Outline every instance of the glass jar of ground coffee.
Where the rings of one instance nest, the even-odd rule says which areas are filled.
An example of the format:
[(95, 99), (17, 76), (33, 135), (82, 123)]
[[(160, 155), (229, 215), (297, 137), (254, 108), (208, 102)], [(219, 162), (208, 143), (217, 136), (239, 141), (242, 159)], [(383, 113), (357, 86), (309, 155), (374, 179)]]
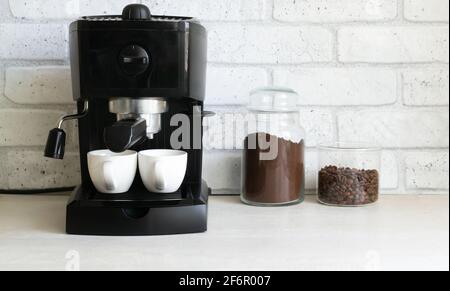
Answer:
[(241, 199), (244, 203), (257, 206), (279, 206), (299, 203), (304, 200), (305, 182), (305, 167), (304, 163), (305, 133), (300, 123), (299, 112), (297, 108), (298, 96), (293, 90), (285, 88), (271, 88), (260, 88), (251, 93), (246, 122), (246, 134), (244, 142), (242, 162), (242, 184)]

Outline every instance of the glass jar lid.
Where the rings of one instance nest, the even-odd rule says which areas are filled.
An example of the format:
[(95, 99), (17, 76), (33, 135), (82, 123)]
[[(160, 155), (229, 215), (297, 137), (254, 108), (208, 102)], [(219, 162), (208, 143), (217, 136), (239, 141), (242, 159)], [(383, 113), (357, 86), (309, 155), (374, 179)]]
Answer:
[(322, 143), (318, 145), (318, 149), (320, 150), (337, 151), (352, 151), (356, 152), (371, 151), (380, 151), (382, 150), (381, 146), (378, 145), (373, 143), (354, 141), (347, 141), (343, 142), (338, 142)]
[(289, 88), (279, 87), (263, 87), (251, 91), (249, 100), (248, 109), (253, 111), (274, 112), (295, 112), (298, 110), (297, 107), (299, 96), (295, 91)]

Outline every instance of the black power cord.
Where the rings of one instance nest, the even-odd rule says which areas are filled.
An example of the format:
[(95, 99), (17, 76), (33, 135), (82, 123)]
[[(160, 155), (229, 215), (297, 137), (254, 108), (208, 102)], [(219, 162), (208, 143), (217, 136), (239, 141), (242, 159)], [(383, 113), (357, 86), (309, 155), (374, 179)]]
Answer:
[(8, 190), (0, 189), (0, 194), (22, 195), (42, 195), (56, 193), (60, 193), (73, 191), (76, 187), (66, 187), (64, 188), (60, 188), (40, 189), (20, 190), (12, 190), (14, 189)]

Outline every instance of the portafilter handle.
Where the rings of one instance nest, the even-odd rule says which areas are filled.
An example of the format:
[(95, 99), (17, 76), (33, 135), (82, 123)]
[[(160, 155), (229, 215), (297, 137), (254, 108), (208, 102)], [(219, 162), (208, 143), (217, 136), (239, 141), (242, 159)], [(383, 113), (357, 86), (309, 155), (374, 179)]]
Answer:
[(62, 128), (65, 121), (83, 118), (88, 114), (88, 104), (87, 100), (84, 104), (84, 108), (82, 112), (78, 114), (68, 115), (61, 117), (56, 128), (50, 130), (47, 140), (44, 156), (49, 158), (56, 159), (64, 159), (65, 150), (66, 134)]
[(118, 121), (111, 126), (104, 129), (104, 141), (106, 146), (110, 151), (118, 153), (128, 150), (135, 145), (147, 138), (147, 134), (146, 132), (147, 128), (146, 119), (139, 119), (135, 120), (131, 119), (126, 119)]

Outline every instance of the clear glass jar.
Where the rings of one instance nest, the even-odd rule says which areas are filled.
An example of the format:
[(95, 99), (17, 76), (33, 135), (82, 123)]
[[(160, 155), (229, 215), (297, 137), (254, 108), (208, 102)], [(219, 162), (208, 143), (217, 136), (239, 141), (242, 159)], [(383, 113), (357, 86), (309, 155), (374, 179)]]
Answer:
[(318, 182), (318, 199), (320, 203), (333, 206), (359, 206), (368, 205), (377, 202), (379, 197), (381, 153), (381, 149), (373, 146), (357, 143), (334, 143), (327, 145), (320, 145), (318, 148), (318, 161), (319, 165)]
[(242, 184), (241, 199), (244, 203), (257, 206), (276, 206), (296, 204), (304, 201), (305, 177), (304, 152), (305, 143), (305, 133), (300, 123), (297, 106), (298, 96), (292, 89), (271, 87), (258, 89), (251, 92), (246, 123), (244, 146), (242, 160)]

